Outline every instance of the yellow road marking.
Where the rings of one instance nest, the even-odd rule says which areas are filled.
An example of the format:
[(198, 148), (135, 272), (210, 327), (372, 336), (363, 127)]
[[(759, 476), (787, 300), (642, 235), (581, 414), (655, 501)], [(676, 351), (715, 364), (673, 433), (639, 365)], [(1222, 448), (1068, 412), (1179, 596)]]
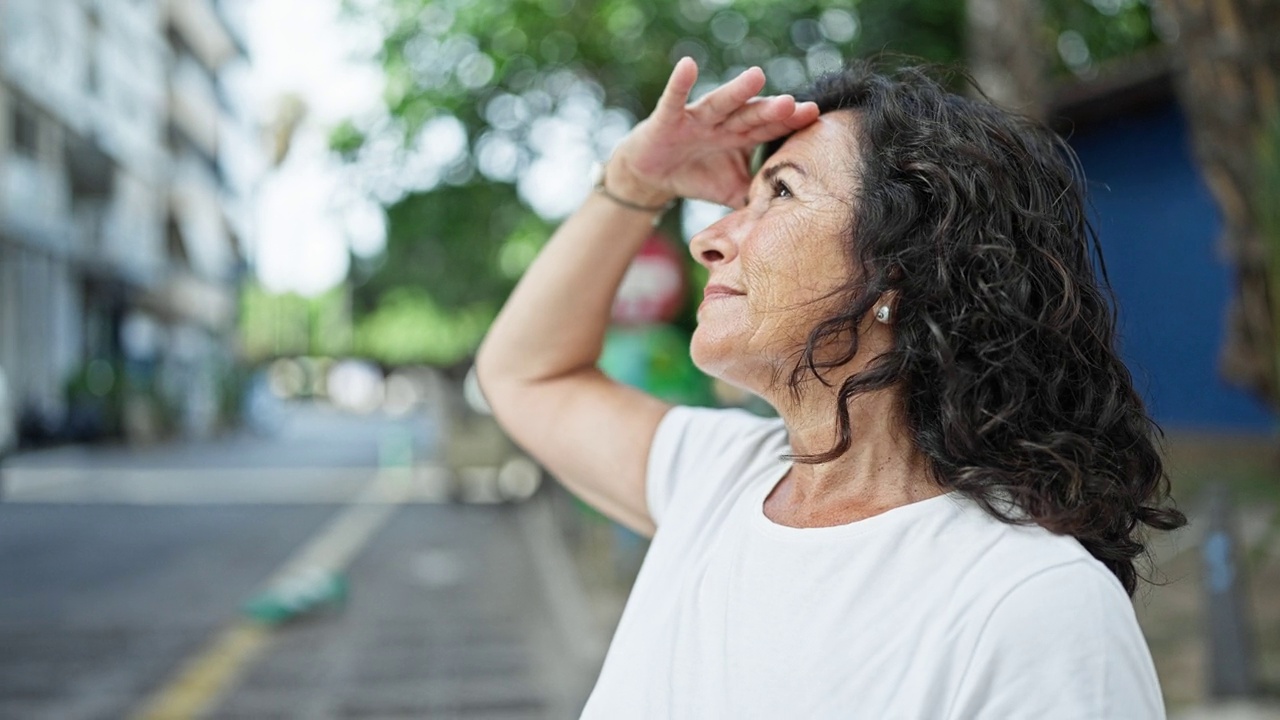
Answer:
[(262, 626), (246, 621), (238, 621), (225, 630), (205, 651), (187, 664), (179, 676), (171, 682), (141, 711), (134, 716), (135, 720), (188, 720), (201, 715), (235, 678), (246, 664), (263, 649), (268, 640), (269, 630)]
[[(190, 720), (204, 715), (271, 640), (271, 628), (240, 619), (224, 630), (213, 643), (186, 665), (179, 675), (164, 686), (132, 716), (134, 720)], [(335, 573), (344, 570), (379, 529), (388, 521), (397, 507), (405, 502), (409, 472), (406, 468), (382, 469), (373, 483), (283, 564), (267, 584), (269, 588), (296, 573), (316, 568)]]

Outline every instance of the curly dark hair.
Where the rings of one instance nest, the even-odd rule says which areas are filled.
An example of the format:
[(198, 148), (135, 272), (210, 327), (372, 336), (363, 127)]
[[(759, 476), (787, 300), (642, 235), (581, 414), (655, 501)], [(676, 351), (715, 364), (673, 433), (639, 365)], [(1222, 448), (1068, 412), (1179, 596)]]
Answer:
[[(1114, 573), (1130, 596), (1137, 588), (1136, 560), (1145, 552), (1145, 529), (1172, 530), (1187, 523), (1183, 514), (1169, 505), (1169, 482), (1159, 450), (1160, 430), (1149, 416), (1115, 347), (1117, 321), (1115, 304), (1096, 234), (1087, 218), (1083, 174), (1074, 153), (1063, 139), (1040, 123), (999, 108), (984, 99), (970, 99), (950, 92), (923, 67), (907, 67), (880, 73), (873, 62), (858, 61), (822, 78), (796, 100), (814, 100), (822, 111), (855, 110), (854, 141), (861, 150), (850, 230), (850, 252), (861, 272), (841, 290), (841, 310), (813, 328), (788, 383), (797, 394), (803, 380), (848, 363), (858, 353), (858, 327), (881, 295), (894, 293), (894, 346), (840, 384), (837, 404), (838, 442), (826, 453), (793, 457), (798, 462), (823, 463), (844, 455), (853, 441), (848, 402), (859, 394), (892, 387), (901, 388), (905, 422), (940, 486), (960, 492), (1006, 523), (1034, 524), (1075, 538)], [(785, 137), (765, 147), (765, 158), (780, 146)]]

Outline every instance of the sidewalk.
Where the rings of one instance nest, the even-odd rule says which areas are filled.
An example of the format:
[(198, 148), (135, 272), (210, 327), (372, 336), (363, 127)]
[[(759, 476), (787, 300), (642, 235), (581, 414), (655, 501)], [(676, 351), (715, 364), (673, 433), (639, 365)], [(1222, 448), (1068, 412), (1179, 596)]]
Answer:
[[(506, 451), (483, 421), (445, 447), (414, 476), (419, 486), (351, 566), (352, 596), (347, 612), (292, 626), (251, 669), (218, 717), (245, 717), (298, 703), (338, 715), (346, 709), (391, 714), (395, 707), (431, 708), (438, 714), (461, 713), (467, 697), (484, 698), (503, 717), (560, 717), (588, 693), (643, 556), (645, 543), (583, 508), (560, 488), (545, 488), (533, 504), (477, 507), (442, 505), (452, 494), (440, 492), (444, 476)], [(8, 467), (4, 509), (29, 507), (68, 525), (54, 531), (76, 537), (76, 517), (113, 517), (128, 506), (138, 541), (98, 543), (115, 554), (110, 565), (66, 564), (60, 572), (103, 573), (116, 566), (155, 573), (166, 562), (219, 574), (227, 567), (214, 546), (194, 546), (189, 553), (130, 558), (130, 548), (149, 548), (150, 517), (165, 518), (170, 535), (175, 507), (211, 505), (220, 510), (200, 525), (210, 539), (220, 523), (274, 522), (293, 506), (306, 506), (322, 517), (351, 500), (376, 477), (380, 435), (406, 432), (401, 420), (371, 418), (353, 425), (323, 410), (302, 414), (271, 441), (245, 436), (145, 448), (64, 448), (20, 455)], [(1274, 510), (1270, 445), (1214, 442), (1190, 449), (1174, 447), (1175, 493), (1194, 520), (1188, 528), (1156, 539), (1152, 551), (1165, 585), (1141, 592), (1135, 602), (1174, 720), (1280, 720), (1276, 705), (1204, 705), (1203, 607), (1199, 550), (1203, 529), (1195, 517), (1197, 491), (1203, 478), (1257, 478), (1258, 494), (1242, 496), (1240, 534), (1245, 547), (1256, 547), (1266, 535)], [(1280, 674), (1280, 540), (1274, 537), (1270, 555), (1250, 576), (1260, 674), (1274, 683)], [(112, 607), (128, 608), (129, 586), (151, 594), (145, 574), (116, 577)], [(15, 576), (11, 601), (35, 614), (41, 601), (21, 595), (40, 588)], [(153, 613), (164, 593), (136, 600), (138, 614)], [(416, 672), (432, 674), (424, 695), (410, 688)], [(409, 442), (428, 443), (431, 429), (409, 427)], [(267, 533), (267, 529), (227, 526), (229, 532)], [(244, 600), (258, 588), (247, 586), (230, 594)], [(247, 515), (225, 514), (231, 506), (244, 507)], [(514, 678), (509, 688), (494, 678), (506, 675)], [(13, 616), (11, 631), (29, 622)], [(314, 523), (309, 513), (289, 522)], [(237, 611), (234, 601), (223, 609), (229, 616)], [(40, 527), (35, 518), (21, 527)]]
[[(244, 436), (144, 448), (61, 448), (19, 456), (10, 467), (0, 526), (0, 581), (10, 588), (0, 620), (0, 715), (29, 718), (125, 717), (166, 692), (198, 658), (213, 658), (191, 678), (201, 683), (230, 672), (229, 691), (213, 704), (211, 717), (447, 717), (556, 718), (576, 716), (595, 679), (613, 623), (584, 582), (544, 494), (525, 504), (457, 505), (451, 492), (427, 497), (412, 490), (480, 464), (496, 445), (473, 437), (388, 484), (399, 498), (336, 554), (352, 557), (345, 574), (350, 596), (341, 610), (325, 606), (283, 627), (253, 633), (253, 646), (218, 659), (219, 639), (243, 621), (239, 608), (296, 557), (310, 555), (312, 546), (336, 547), (326, 530), (372, 485), (381, 455), (404, 448), (403, 419), (341, 418), (312, 407), (276, 438)], [(112, 659), (83, 644), (106, 633), (122, 645)], [(401, 433), (389, 451), (379, 435)], [(38, 638), (41, 655), (24, 639)]]
[(377, 416), (355, 418), (323, 405), (301, 405), (289, 408), (279, 433), (264, 437), (240, 430), (211, 440), (189, 441), (178, 440), (137, 447), (115, 444), (55, 447), (20, 453), (8, 459), (0, 470), (4, 480), (0, 496), (5, 502), (176, 505), (205, 504), (328, 504), (348, 502), (372, 480), (388, 442), (415, 448), (420, 456), (430, 456), (440, 433), (419, 416), (392, 418)]
[(566, 628), (556, 607), (572, 600), (573, 588), (547, 579), (535, 556), (546, 551), (540, 527), (513, 516), (529, 512), (531, 506), (505, 507), (416, 506), (403, 508), (350, 568), (351, 598), (340, 614), (324, 614), (281, 629), (266, 652), (253, 663), (213, 713), (212, 718), (306, 717), (564, 718), (578, 715), (602, 657), (603, 641), (575, 617)]
[(1280, 502), (1280, 473), (1274, 441), (1268, 437), (1180, 435), (1168, 438), (1167, 466), (1172, 478), (1174, 495), (1181, 509), (1189, 515), (1190, 525), (1175, 533), (1157, 534), (1151, 546), (1159, 585), (1142, 587), (1134, 603), (1158, 669), (1171, 718), (1194, 720), (1218, 717), (1280, 720), (1280, 697), (1253, 705), (1241, 704), (1211, 705), (1206, 697), (1207, 657), (1205, 620), (1206, 615), (1201, 548), (1204, 532), (1202, 509), (1208, 484), (1219, 481), (1231, 489), (1236, 510), (1236, 532), (1243, 554), (1256, 665), (1263, 692), (1270, 694), (1280, 685), (1280, 570), (1280, 536), (1270, 535)]
[(1236, 702), (1194, 708), (1171, 714), (1169, 720), (1280, 720), (1280, 703), (1263, 704), (1242, 702)]

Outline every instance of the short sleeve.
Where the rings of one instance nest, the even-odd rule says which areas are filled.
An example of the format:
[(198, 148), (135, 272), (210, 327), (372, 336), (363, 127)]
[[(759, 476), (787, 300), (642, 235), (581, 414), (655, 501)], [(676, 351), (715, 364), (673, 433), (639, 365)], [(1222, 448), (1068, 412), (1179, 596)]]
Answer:
[(1162, 720), (1166, 715), (1152, 659), (1127, 595), (1109, 571), (1092, 561), (1080, 560), (1045, 569), (1016, 585), (997, 603), (983, 627), (949, 717), (982, 720), (1029, 718), (1052, 720)]
[(730, 489), (733, 483), (749, 476), (754, 467), (762, 463), (778, 463), (781, 455), (787, 452), (785, 429), (780, 419), (761, 417), (739, 409), (714, 409), (677, 406), (668, 411), (657, 428), (648, 457), (645, 492), (650, 516), (656, 525), (661, 525), (673, 504), (706, 504)]

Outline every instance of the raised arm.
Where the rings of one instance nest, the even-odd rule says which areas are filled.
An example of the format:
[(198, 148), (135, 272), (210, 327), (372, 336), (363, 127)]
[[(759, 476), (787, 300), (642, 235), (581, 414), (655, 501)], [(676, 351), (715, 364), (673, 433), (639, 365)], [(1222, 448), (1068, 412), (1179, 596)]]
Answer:
[(764, 83), (763, 72), (753, 67), (692, 105), (685, 105), (698, 73), (692, 59), (678, 62), (654, 113), (627, 136), (607, 165), (604, 185), (609, 194), (625, 203), (595, 192), (563, 223), (518, 284), (479, 350), (476, 365), (480, 387), (503, 428), (579, 497), (608, 516), (646, 535), (654, 532), (645, 497), (644, 479), (648, 452), (656, 427), (669, 406), (653, 397), (610, 380), (597, 369), (612, 302), (625, 271), (649, 232), (656, 213), (627, 206), (659, 207), (677, 197), (690, 197), (739, 206), (750, 182), (749, 157), (754, 146), (812, 123), (819, 111), (811, 104), (797, 104), (790, 96), (756, 98)]

